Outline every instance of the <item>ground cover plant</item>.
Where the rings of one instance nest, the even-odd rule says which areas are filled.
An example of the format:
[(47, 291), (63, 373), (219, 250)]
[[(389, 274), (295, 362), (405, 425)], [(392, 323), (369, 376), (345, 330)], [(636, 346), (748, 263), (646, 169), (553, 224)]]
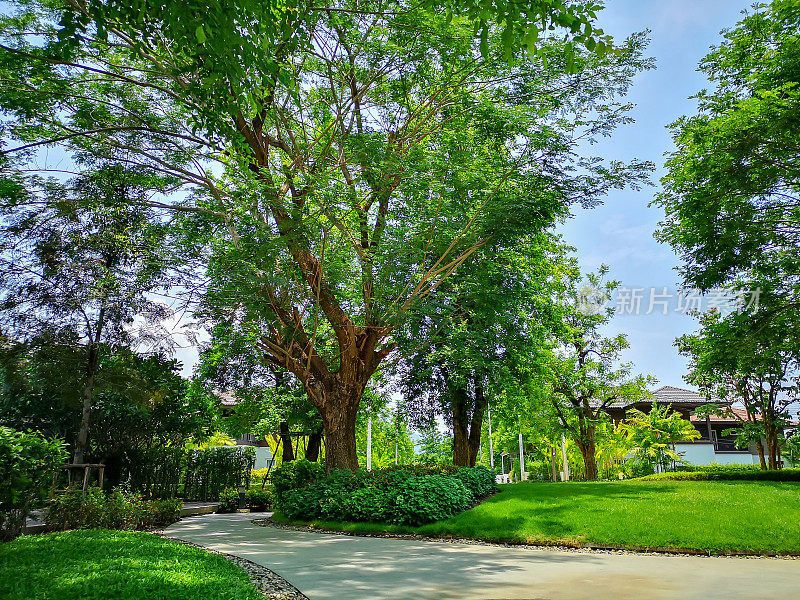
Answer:
[(98, 488), (93, 487), (84, 492), (80, 489), (70, 489), (54, 497), (46, 509), (44, 518), (49, 530), (62, 530), (100, 528), (127, 530), (142, 530), (169, 525), (179, 519), (182, 501), (177, 499), (155, 500), (147, 500), (135, 494), (117, 489), (107, 494)]
[(245, 573), (222, 556), (211, 554), (203, 550), (162, 539), (152, 534), (101, 530), (63, 532), (46, 535), (24, 536), (10, 543), (0, 545), (0, 596), (6, 600), (28, 600), (32, 598), (57, 598), (61, 600), (95, 600), (115, 598), (138, 600), (157, 598), (161, 600), (187, 600), (201, 598), (205, 600), (263, 600), (263, 596), (254, 589)]
[[(290, 519), (334, 519), (361, 522), (382, 522), (400, 525), (420, 525), (452, 517), (496, 490), (493, 473), (484, 467), (463, 468), (435, 467), (404, 467), (356, 473), (341, 470), (289, 490), (276, 483), (276, 492), (279, 488), (279, 508)], [(280, 473), (277, 481), (282, 481)]]
[[(735, 553), (776, 554), (795, 554), (800, 552), (800, 483), (741, 481), (637, 481), (564, 483), (526, 483), (501, 486), (500, 492), (472, 509), (448, 519), (419, 527), (405, 527), (388, 524), (316, 521), (310, 523), (315, 526), (351, 531), (404, 533), (528, 544), (609, 545), (624, 547), (661, 547), (695, 549), (713, 554)], [(287, 522), (286, 515), (276, 514), (276, 520)]]

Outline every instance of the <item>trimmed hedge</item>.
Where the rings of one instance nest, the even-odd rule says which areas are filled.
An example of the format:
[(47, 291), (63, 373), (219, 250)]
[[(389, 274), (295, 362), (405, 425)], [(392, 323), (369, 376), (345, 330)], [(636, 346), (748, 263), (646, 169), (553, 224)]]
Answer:
[(645, 481), (669, 480), (680, 481), (765, 481), (788, 482), (800, 482), (800, 468), (792, 468), (777, 470), (761, 470), (757, 465), (752, 468), (748, 465), (737, 465), (730, 467), (713, 465), (713, 466), (703, 468), (697, 467), (697, 470), (654, 474), (639, 479)]
[[(280, 473), (283, 467), (277, 471), (276, 492), (280, 509), (289, 519), (376, 522), (416, 526), (451, 517), (467, 509), (474, 503), (497, 490), (493, 473), (484, 467), (466, 468), (394, 468), (370, 472), (337, 471), (291, 490), (285, 489), (285, 477)], [(309, 474), (301, 468), (304, 475)]]
[(222, 492), (227, 488), (243, 485), (249, 488), (250, 480), (250, 474), (255, 462), (255, 449), (250, 446), (225, 446), (190, 451), (187, 456), (184, 483), (184, 498), (193, 500), (208, 501), (215, 501), (219, 499)]

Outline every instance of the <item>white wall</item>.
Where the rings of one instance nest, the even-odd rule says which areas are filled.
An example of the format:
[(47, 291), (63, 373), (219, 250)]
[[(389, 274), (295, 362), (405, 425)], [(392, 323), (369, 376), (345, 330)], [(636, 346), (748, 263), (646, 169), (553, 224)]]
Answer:
[(723, 464), (759, 464), (758, 456), (748, 452), (734, 453), (719, 453), (715, 452), (713, 444), (709, 443), (696, 443), (680, 443), (675, 445), (676, 450), (679, 455), (690, 464), (696, 465)]

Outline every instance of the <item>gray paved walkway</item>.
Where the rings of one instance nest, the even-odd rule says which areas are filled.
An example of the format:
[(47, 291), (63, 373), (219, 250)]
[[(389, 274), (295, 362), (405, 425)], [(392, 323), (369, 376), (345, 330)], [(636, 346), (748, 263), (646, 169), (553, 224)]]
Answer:
[(400, 599), (451, 600), (742, 600), (800, 599), (800, 560), (693, 557), (561, 552), (550, 550), (344, 536), (288, 531), (270, 527), (259, 527), (248, 522), (256, 515), (239, 514), (190, 517), (168, 528), (167, 534), (263, 564), (285, 578), (313, 600), (335, 599), (348, 600)]

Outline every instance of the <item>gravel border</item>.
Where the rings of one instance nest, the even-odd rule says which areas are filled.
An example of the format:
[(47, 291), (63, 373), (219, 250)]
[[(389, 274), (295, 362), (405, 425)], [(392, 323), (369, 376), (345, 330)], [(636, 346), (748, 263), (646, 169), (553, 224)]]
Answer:
[(269, 600), (309, 600), (306, 596), (284, 578), (264, 566), (243, 558), (230, 554), (217, 551), (204, 546), (166, 535), (162, 532), (152, 532), (156, 535), (164, 539), (177, 543), (202, 549), (208, 553), (220, 555), (233, 563), (246, 572), (255, 588)]
[(751, 559), (800, 560), (800, 553), (775, 553), (761, 554), (742, 552), (733, 552), (714, 554), (709, 551), (668, 547), (622, 546), (592, 544), (534, 543), (510, 542), (505, 543), (454, 537), (437, 537), (414, 534), (371, 532), (357, 532), (323, 528), (306, 525), (300, 525), (277, 523), (268, 517), (250, 521), (254, 524), (263, 527), (273, 527), (286, 530), (327, 534), (346, 535), (356, 537), (369, 537), (485, 546), (537, 550), (548, 550), (564, 552), (596, 554), (620, 554), (662, 556), (666, 555), (717, 558), (721, 557)]

